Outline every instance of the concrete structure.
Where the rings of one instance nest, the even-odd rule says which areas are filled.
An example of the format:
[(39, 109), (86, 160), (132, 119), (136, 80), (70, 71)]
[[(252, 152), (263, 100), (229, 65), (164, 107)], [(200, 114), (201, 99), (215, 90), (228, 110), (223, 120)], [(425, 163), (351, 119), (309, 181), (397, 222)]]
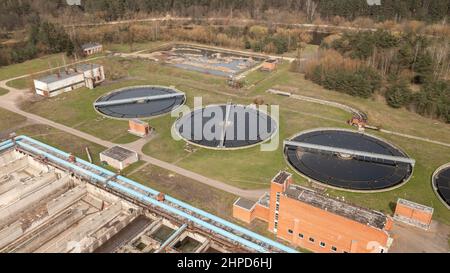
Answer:
[(82, 87), (86, 87), (93, 90), (96, 86), (105, 80), (104, 68), (100, 65), (94, 64), (81, 64), (71, 69), (67, 69), (63, 72), (60, 72), (37, 79), (34, 80), (35, 91), (39, 95), (46, 97), (53, 97), (63, 93), (71, 91)]
[(397, 202), (396, 209), (394, 215), (394, 220), (398, 221), (427, 230), (429, 229), (431, 224), (433, 215), (434, 209), (414, 202), (399, 198)]
[(187, 204), (167, 195), (164, 201), (158, 201), (156, 197), (162, 193), (78, 158), (74, 158), (69, 154), (25, 136), (20, 136), (0, 143), (0, 252), (129, 252), (134, 253), (164, 252), (168, 253), (177, 252), (207, 253), (214, 252), (296, 252), (294, 250)]
[(85, 56), (89, 56), (97, 53), (101, 53), (103, 51), (103, 47), (101, 44), (97, 43), (87, 43), (83, 45), (82, 46), (83, 53)]
[(268, 230), (275, 233), (277, 237), (297, 246), (317, 252), (331, 253), (336, 252), (367, 253), (374, 252), (378, 253), (387, 251), (392, 242), (387, 231), (391, 228), (393, 221), (388, 217), (379, 212), (358, 207), (318, 193), (310, 189), (294, 185), (291, 174), (284, 172), (279, 172), (271, 183), (271, 191), (255, 203), (244, 199), (238, 199), (233, 207), (233, 216), (249, 224), (254, 219), (259, 219), (268, 222)]
[(149, 124), (138, 119), (131, 119), (133, 120), (129, 120), (129, 128), (128, 132), (131, 134), (141, 137), (143, 137), (147, 136), (151, 133), (152, 129), (150, 128)]
[(119, 146), (115, 146), (101, 153), (100, 154), (100, 160), (107, 163), (112, 167), (119, 170), (123, 170), (124, 169), (130, 165), (139, 161), (139, 157), (137, 152), (132, 151)]

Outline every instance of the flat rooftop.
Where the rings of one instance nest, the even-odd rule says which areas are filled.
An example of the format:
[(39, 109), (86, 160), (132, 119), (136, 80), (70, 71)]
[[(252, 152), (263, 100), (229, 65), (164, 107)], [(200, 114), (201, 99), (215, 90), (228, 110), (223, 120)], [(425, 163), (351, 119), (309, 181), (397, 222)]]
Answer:
[(119, 146), (115, 146), (101, 153), (101, 154), (110, 158), (112, 158), (119, 161), (123, 161), (131, 157), (136, 155), (136, 152), (129, 150)]
[(234, 205), (238, 206), (247, 210), (251, 210), (256, 203), (257, 202), (253, 201), (243, 198), (239, 198), (235, 203)]
[(282, 171), (277, 174), (273, 180), (273, 182), (280, 184), (283, 184), (288, 178), (292, 176), (290, 173)]
[(148, 123), (143, 121), (139, 119), (132, 119), (131, 121), (136, 124), (143, 125), (145, 126), (150, 125)]
[(67, 71), (63, 71), (58, 73), (51, 74), (35, 80), (40, 81), (48, 84), (56, 82), (65, 80), (79, 75), (84, 72), (101, 67), (101, 65), (95, 64), (80, 64), (76, 66), (76, 71), (73, 69), (68, 69)]
[(61, 72), (58, 74), (51, 74), (38, 79), (37, 80), (48, 84), (56, 82), (65, 80), (79, 75), (80, 73), (74, 71), (69, 69), (66, 74), (66, 71)]
[(81, 47), (83, 50), (96, 47), (103, 46), (99, 43), (85, 43), (87, 44), (83, 44)]
[(320, 209), (324, 210), (360, 223), (374, 227), (379, 229), (383, 229), (387, 220), (386, 216), (380, 212), (359, 207), (321, 194), (309, 189), (295, 185), (291, 185), (285, 192), (288, 197), (305, 203)]
[(410, 201), (405, 199), (399, 198), (397, 203), (411, 208), (432, 214), (434, 210), (432, 207), (430, 207), (420, 204)]

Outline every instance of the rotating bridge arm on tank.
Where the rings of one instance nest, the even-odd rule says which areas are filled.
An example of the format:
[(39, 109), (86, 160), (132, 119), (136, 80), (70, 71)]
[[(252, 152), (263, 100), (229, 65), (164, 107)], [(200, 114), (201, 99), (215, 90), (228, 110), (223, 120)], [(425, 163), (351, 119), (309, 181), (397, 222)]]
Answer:
[(142, 101), (153, 101), (172, 98), (185, 96), (185, 94), (183, 93), (174, 93), (172, 94), (167, 94), (151, 96), (140, 97), (125, 99), (116, 100), (99, 102), (94, 103), (95, 107), (119, 105), (136, 103)]
[(399, 162), (411, 164), (413, 167), (415, 164), (415, 160), (410, 158), (373, 153), (367, 152), (348, 149), (343, 148), (339, 148), (321, 145), (306, 143), (304, 142), (290, 141), (286, 140), (288, 141), (284, 141), (284, 146), (291, 146), (309, 149), (321, 151), (325, 151), (330, 152), (355, 156), (360, 156), (368, 158), (387, 160), (395, 162)]

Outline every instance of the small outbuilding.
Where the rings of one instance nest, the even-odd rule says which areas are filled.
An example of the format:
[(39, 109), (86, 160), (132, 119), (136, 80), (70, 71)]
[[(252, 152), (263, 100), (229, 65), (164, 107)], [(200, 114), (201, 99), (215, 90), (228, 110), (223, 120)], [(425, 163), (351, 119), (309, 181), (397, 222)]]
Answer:
[(396, 207), (394, 215), (394, 220), (427, 230), (428, 230), (431, 224), (434, 210), (433, 208), (420, 204), (414, 202), (399, 198)]
[(278, 60), (274, 59), (267, 59), (269, 60), (264, 61), (261, 68), (261, 71), (266, 71), (271, 72), (277, 69)]
[(100, 154), (100, 161), (105, 162), (110, 166), (114, 168), (119, 170), (123, 170), (124, 169), (130, 165), (139, 161), (139, 157), (137, 152), (129, 150), (119, 146), (115, 146), (101, 153)]
[(103, 51), (103, 47), (101, 44), (97, 43), (87, 43), (83, 45), (82, 46), (83, 53), (85, 56), (89, 56), (94, 54), (99, 53)]
[(151, 133), (151, 129), (148, 123), (145, 122), (138, 119), (131, 119), (133, 120), (129, 120), (129, 128), (128, 132), (131, 134), (141, 137), (145, 137), (149, 135)]

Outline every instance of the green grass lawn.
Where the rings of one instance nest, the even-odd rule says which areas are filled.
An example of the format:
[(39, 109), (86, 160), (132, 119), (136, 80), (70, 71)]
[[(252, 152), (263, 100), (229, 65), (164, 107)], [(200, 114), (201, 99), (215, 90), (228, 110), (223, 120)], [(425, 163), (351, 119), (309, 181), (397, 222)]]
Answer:
[(24, 77), (26, 78), (22, 78), (7, 82), (7, 86), (12, 87), (18, 89), (23, 89), (30, 88), (30, 86), (32, 86), (31, 78), (29, 77)]
[(2, 96), (8, 93), (9, 91), (3, 88), (0, 88), (0, 96)]
[(85, 149), (88, 147), (93, 160), (93, 164), (101, 165), (99, 157), (99, 153), (105, 150), (106, 148), (102, 146), (80, 138), (48, 126), (39, 124), (35, 125), (26, 126), (16, 131), (18, 135), (25, 135), (55, 147), (63, 151), (72, 153), (76, 156), (85, 160), (88, 161), (88, 157)]
[[(49, 64), (53, 67), (59, 66), (63, 65), (63, 58), (64, 54), (54, 54), (31, 60), (21, 63), (8, 66), (0, 67), (0, 80), (10, 79), (11, 78), (20, 76), (25, 74), (34, 73), (44, 70), (49, 69)], [(67, 62), (70, 62), (69, 58), (65, 57)]]
[(0, 132), (4, 131), (5, 130), (13, 128), (17, 126), (26, 121), (26, 118), (22, 116), (18, 115), (7, 110), (2, 108), (0, 108)]

